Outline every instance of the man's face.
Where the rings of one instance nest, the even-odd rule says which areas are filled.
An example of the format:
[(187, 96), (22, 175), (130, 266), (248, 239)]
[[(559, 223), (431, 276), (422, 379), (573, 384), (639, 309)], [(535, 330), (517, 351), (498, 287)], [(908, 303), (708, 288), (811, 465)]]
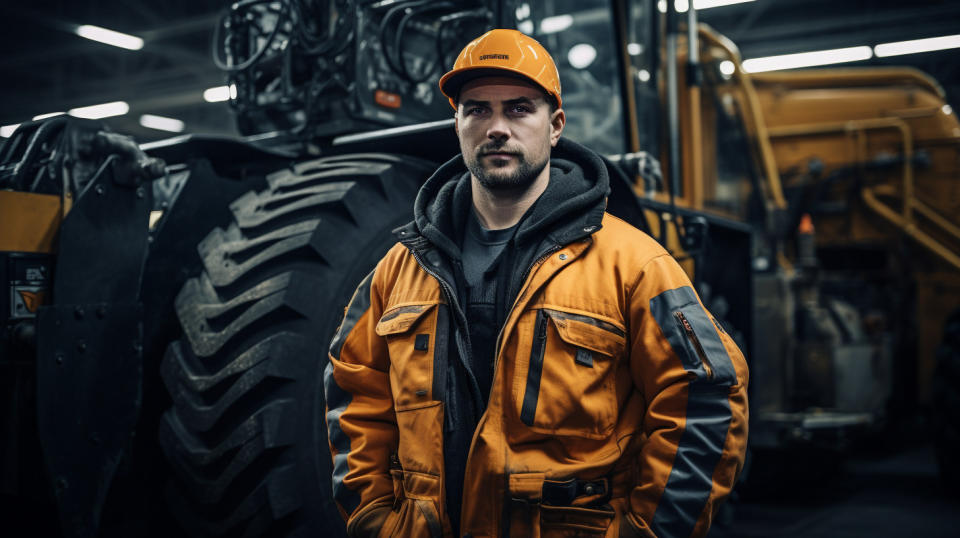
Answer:
[(461, 90), (456, 119), (456, 128), (462, 153), (466, 166), (483, 187), (490, 191), (525, 190), (543, 173), (549, 160), (551, 147), (557, 144), (565, 120), (562, 108), (552, 112), (544, 92), (531, 84), (509, 77), (484, 77), (468, 82)]

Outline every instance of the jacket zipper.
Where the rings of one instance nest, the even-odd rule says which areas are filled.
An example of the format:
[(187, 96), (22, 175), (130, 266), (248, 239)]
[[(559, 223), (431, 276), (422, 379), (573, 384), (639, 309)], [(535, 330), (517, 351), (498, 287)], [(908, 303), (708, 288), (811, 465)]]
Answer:
[(413, 249), (408, 249), (421, 268), (428, 274), (437, 280), (445, 294), (450, 304), (458, 317), (458, 321), (464, 329), (464, 338), (466, 338), (467, 344), (466, 348), (467, 357), (461, 357), (461, 362), (463, 362), (471, 383), (471, 387), (475, 392), (478, 397), (480, 394), (479, 386), (473, 373), (470, 366), (472, 362), (472, 352), (467, 325), (466, 317), (457, 300), (455, 292), (449, 284), (434, 271), (428, 268), (418, 253)]
[[(511, 307), (510, 312), (514, 311), (521, 296), (522, 296), (527, 284), (526, 280), (533, 268), (538, 266), (544, 262), (548, 257), (561, 248), (558, 244), (549, 249), (540, 257), (531, 264), (524, 273), (523, 280), (524, 284)], [(496, 372), (496, 367), (499, 360), (499, 352), (502, 342), (503, 332), (507, 322), (505, 321), (498, 334), (496, 343), (494, 367)]]
[(674, 315), (678, 323), (691, 342), (704, 367), (708, 379), (713, 379), (714, 375), (713, 367), (706, 354), (699, 339), (694, 331), (692, 326), (684, 315), (682, 311), (675, 311)]
[(527, 382), (521, 407), (521, 421), (528, 426), (533, 426), (539, 396), (546, 342), (548, 315), (542, 310), (538, 312), (535, 333), (535, 341), (531, 351), (531, 357), (529, 362)]
[[(437, 280), (460, 319), (465, 330), (467, 326), (465, 313), (461, 309), (451, 286), (434, 271), (430, 270), (416, 251), (412, 248), (408, 248), (420, 267), (428, 274)], [(509, 312), (513, 312), (527, 284), (527, 279), (532, 269), (540, 265), (551, 255), (563, 247), (559, 245), (554, 245), (526, 269), (522, 280), (524, 283)], [(487, 404), (478, 422), (472, 437), (465, 466), (465, 473), (470, 467), (470, 462), (479, 431), (479, 427), (486, 415), (493, 392), (492, 388), (488, 397)], [(494, 376), (491, 387), (495, 385), (496, 381), (497, 368), (499, 361), (499, 352), (502, 341), (503, 332), (506, 325), (506, 321), (498, 333), (494, 364)], [(479, 389), (468, 363), (466, 369), (473, 384), (479, 393)], [(504, 476), (508, 477), (508, 469), (504, 468)], [(467, 353), (472, 353), (472, 349), (468, 349)], [(467, 334), (468, 343), (469, 345), (469, 334)]]

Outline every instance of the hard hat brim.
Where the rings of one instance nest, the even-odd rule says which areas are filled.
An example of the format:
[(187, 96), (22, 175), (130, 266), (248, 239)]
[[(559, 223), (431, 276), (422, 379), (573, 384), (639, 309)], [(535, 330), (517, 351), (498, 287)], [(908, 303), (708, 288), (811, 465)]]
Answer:
[(559, 96), (553, 94), (535, 80), (518, 70), (506, 67), (475, 66), (477, 67), (465, 67), (446, 73), (439, 81), (442, 93), (448, 97), (451, 105), (456, 109), (460, 92), (463, 86), (470, 81), (485, 77), (506, 77), (518, 79), (540, 89), (549, 97), (553, 98), (559, 108), (561, 102)]

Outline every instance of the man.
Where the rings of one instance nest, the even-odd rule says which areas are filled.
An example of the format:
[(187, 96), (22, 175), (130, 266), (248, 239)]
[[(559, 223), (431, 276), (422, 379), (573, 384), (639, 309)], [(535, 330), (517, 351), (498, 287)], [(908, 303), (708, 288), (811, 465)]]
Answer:
[(462, 155), (446, 163), (424, 184), (415, 202), (415, 221), (395, 231), (399, 241), (357, 289), (332, 345), (325, 379), (329, 435), (334, 461), (333, 487), (351, 536), (530, 536), (538, 535), (684, 536), (705, 534), (720, 502), (728, 494), (742, 463), (747, 430), (746, 365), (737, 346), (701, 305), (682, 269), (652, 238), (605, 213), (609, 171), (598, 155), (561, 137), (565, 121), (558, 72), (547, 51), (534, 40), (514, 30), (492, 30), (468, 44), (439, 85), (454, 107)]

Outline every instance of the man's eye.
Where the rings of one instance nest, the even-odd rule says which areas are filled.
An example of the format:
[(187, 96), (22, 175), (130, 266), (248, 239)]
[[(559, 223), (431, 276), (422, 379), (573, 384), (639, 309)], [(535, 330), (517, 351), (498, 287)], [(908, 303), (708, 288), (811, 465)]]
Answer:
[(512, 109), (513, 112), (517, 114), (524, 114), (529, 113), (531, 112), (531, 108), (529, 106), (525, 105), (515, 105)]
[(484, 109), (481, 107), (472, 107), (467, 110), (467, 114), (470, 115), (479, 115), (483, 113)]

